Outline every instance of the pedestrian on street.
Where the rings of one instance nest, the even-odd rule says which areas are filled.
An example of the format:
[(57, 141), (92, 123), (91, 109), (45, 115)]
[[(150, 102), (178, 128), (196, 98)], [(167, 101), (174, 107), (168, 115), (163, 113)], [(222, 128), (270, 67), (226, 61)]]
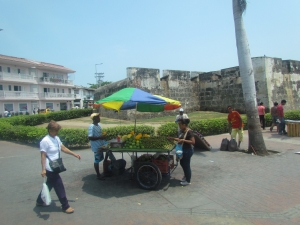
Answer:
[(258, 112), (261, 126), (263, 129), (264, 131), (265, 129), (265, 105), (264, 107), (263, 102), (260, 102), (259, 106), (258, 107)]
[[(40, 143), (41, 161), (42, 169), (41, 173), (42, 177), (47, 177), (46, 183), (50, 192), (53, 187), (61, 204), (63, 212), (69, 214), (74, 212), (74, 209), (69, 206), (68, 200), (66, 196), (65, 188), (59, 173), (53, 172), (50, 166), (48, 156), (51, 160), (55, 160), (59, 158), (61, 151), (67, 154), (74, 156), (80, 160), (81, 156), (78, 154), (76, 154), (63, 145), (60, 139), (57, 135), (61, 127), (57, 122), (51, 120), (48, 125), (46, 129), (48, 130), (48, 135), (45, 136)], [(46, 206), (41, 197), (41, 192), (36, 201), (36, 206)]]
[(40, 108), (38, 107), (37, 112), (39, 115), (40, 111)]
[[(182, 108), (180, 108), (179, 111), (179, 115), (176, 116), (175, 123), (178, 123), (178, 120), (181, 119), (189, 119), (187, 114), (184, 113), (184, 109)], [(178, 136), (179, 136), (181, 131), (179, 125), (178, 128)]]
[(278, 120), (277, 109), (278, 103), (276, 102), (274, 102), (274, 106), (272, 107), (271, 108), (271, 113), (270, 111), (272, 119), (272, 124), (270, 128), (271, 133), (272, 131), (274, 126), (278, 127), (277, 128), (277, 132), (279, 132)]
[(282, 103), (277, 106), (277, 113), (279, 121), (280, 121), (279, 126), (279, 130), (278, 134), (281, 135), (286, 135), (287, 133), (285, 127), (286, 125), (284, 115), (284, 110), (283, 106), (286, 105), (286, 100), (282, 100), (281, 102)]
[(232, 106), (228, 106), (227, 109), (229, 113), (228, 116), (228, 122), (229, 132), (231, 136), (231, 138), (236, 140), (236, 137), (238, 133), (239, 139), (238, 144), (238, 148), (239, 148), (241, 143), (243, 140), (243, 129), (244, 123), (243, 125), (242, 119), (240, 115), (237, 111), (233, 110)]
[(189, 119), (179, 119), (178, 122), (181, 132), (178, 138), (168, 137), (168, 139), (177, 141), (179, 144), (183, 144), (182, 147), (182, 152), (183, 150), (182, 156), (183, 156), (180, 160), (180, 164), (184, 172), (184, 176), (181, 181), (181, 185), (185, 186), (191, 184), (191, 174), (192, 174), (190, 165), (192, 154), (193, 156), (194, 150), (193, 146), (195, 143), (193, 132), (189, 129), (188, 125), (190, 121)]
[(7, 109), (5, 107), (4, 116), (4, 117), (8, 117), (8, 113), (9, 113)]
[(101, 131), (103, 130), (102, 129), (100, 125), (100, 114), (98, 113), (92, 113), (90, 117), (93, 121), (93, 123), (89, 126), (88, 131), (88, 137), (90, 141), (91, 148), (94, 153), (94, 168), (96, 172), (97, 176), (97, 179), (101, 180), (105, 180), (104, 175), (103, 173), (101, 176), (100, 172), (99, 163), (104, 159), (103, 152), (99, 152), (99, 148), (104, 145), (105, 145), (105, 140), (104, 142), (105, 137), (105, 133)]
[(33, 112), (33, 114), (36, 114), (36, 109), (34, 107)]

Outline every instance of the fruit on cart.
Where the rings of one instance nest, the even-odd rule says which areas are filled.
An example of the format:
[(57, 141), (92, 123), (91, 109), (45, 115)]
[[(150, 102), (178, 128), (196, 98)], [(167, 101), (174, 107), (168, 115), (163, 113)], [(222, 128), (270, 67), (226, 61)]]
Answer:
[(123, 143), (124, 142), (127, 140), (127, 135), (123, 135), (121, 139), (122, 139)]
[(146, 138), (143, 138), (140, 140), (142, 147), (143, 145), (145, 149), (162, 149), (171, 150), (174, 146), (174, 141), (169, 140), (165, 137), (150, 137)]

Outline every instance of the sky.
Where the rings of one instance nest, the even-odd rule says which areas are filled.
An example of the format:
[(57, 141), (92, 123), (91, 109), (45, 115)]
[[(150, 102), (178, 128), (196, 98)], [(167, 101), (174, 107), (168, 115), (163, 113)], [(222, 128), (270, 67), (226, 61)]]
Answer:
[[(0, 54), (12, 56), (61, 65), (76, 71), (70, 78), (77, 85), (87, 86), (96, 83), (95, 71), (104, 73), (104, 81), (118, 81), (126, 78), (126, 67), (139, 67), (160, 69), (161, 74), (165, 69), (208, 72), (231, 67), (238, 66), (238, 62), (232, 8), (232, 0), (84, 0), (0, 0), (1, 9), (0, 20), (0, 48)], [(287, 59), (300, 60), (300, 31), (299, 27), (300, 15), (299, 11), (300, 5), (300, 0), (248, 0), (248, 7), (244, 16), (244, 20), (252, 57), (266, 56)]]

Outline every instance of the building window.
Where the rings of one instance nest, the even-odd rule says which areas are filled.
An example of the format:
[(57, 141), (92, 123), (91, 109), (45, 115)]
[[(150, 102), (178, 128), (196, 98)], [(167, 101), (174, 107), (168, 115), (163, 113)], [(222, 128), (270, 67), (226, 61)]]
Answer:
[(56, 88), (53, 88), (53, 93), (56, 93)]
[(59, 88), (57, 88), (57, 93), (59, 93)]
[(7, 72), (10, 73), (10, 67), (7, 67)]
[(46, 108), (48, 108), (53, 109), (53, 103), (46, 103)]
[(2, 66), (0, 66), (0, 72), (2, 72)]
[(10, 112), (14, 111), (13, 108), (13, 104), (7, 103), (4, 104), (4, 109)]
[(14, 86), (14, 91), (21, 91), (21, 86)]
[(20, 68), (19, 70), (18, 68), (18, 74), (22, 73), (21, 72)]
[(49, 74), (44, 72), (43, 75), (43, 77), (49, 77)]
[(27, 103), (20, 103), (19, 106), (19, 111), (27, 111)]
[(71, 89), (69, 87), (68, 91), (70, 95), (71, 93)]
[(79, 94), (79, 90), (74, 90), (74, 94)]
[(62, 89), (62, 93), (64, 93), (64, 89)]
[(3, 85), (1, 83), (0, 85), (0, 89), (2, 92), (3, 88)]
[(12, 90), (11, 85), (8, 85), (8, 90), (11, 91)]

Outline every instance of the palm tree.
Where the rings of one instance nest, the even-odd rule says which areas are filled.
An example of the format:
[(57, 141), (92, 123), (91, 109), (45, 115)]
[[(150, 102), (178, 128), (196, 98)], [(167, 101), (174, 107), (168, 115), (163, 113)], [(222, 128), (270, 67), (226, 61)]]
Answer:
[(248, 41), (242, 17), (247, 5), (247, 0), (232, 0), (234, 21), (235, 25), (236, 43), (239, 63), (239, 67), (241, 76), (242, 83), (243, 93), (246, 109), (248, 129), (249, 140), (248, 147), (248, 151), (251, 152), (255, 151), (259, 155), (268, 155), (263, 137), (260, 124), (258, 118), (259, 118), (258, 114), (256, 92), (254, 74)]

